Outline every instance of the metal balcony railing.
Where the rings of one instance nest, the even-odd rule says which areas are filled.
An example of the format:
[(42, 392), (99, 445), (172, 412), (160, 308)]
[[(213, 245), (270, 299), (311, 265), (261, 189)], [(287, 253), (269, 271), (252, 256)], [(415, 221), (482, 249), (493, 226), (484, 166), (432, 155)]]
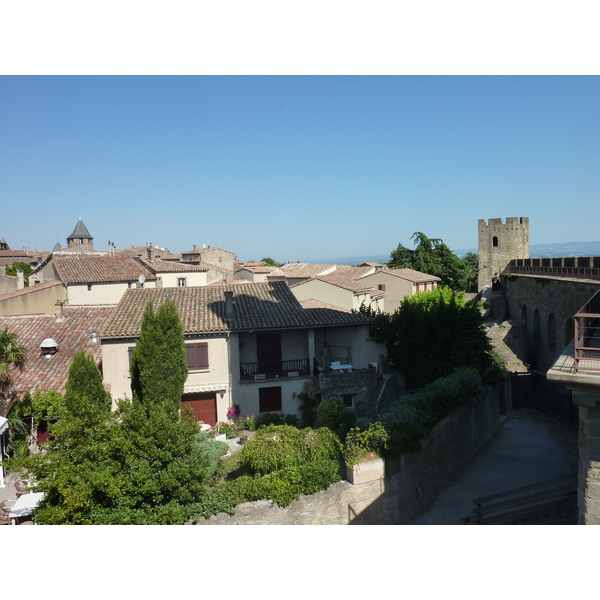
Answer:
[(579, 370), (594, 371), (600, 371), (600, 292), (597, 292), (579, 312), (574, 317), (575, 332), (574, 349), (574, 366), (576, 374)]
[(256, 375), (265, 375), (265, 378), (274, 378), (277, 376), (287, 377), (291, 373), (297, 372), (301, 375), (309, 375), (309, 363), (308, 358), (305, 359), (289, 360), (273, 362), (250, 362), (240, 363), (240, 380), (247, 380), (254, 379)]

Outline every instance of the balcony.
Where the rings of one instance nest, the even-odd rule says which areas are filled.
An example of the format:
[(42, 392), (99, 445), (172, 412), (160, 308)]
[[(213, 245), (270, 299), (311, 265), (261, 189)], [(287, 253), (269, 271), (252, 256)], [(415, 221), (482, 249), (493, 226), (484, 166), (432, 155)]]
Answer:
[(287, 377), (291, 374), (297, 373), (301, 376), (309, 375), (309, 363), (308, 358), (302, 359), (273, 362), (264, 362), (240, 363), (240, 380), (245, 381), (254, 380), (256, 376), (260, 376), (265, 375), (259, 379), (275, 379), (281, 377)]
[(575, 374), (582, 370), (589, 371), (600, 371), (600, 292), (597, 292), (579, 312), (575, 314), (574, 367)]

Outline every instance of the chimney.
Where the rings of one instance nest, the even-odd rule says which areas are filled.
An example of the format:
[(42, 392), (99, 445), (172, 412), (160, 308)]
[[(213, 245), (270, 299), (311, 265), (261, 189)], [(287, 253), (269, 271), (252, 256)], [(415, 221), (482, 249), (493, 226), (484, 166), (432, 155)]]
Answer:
[(233, 324), (233, 319), (234, 315), (233, 310), (233, 291), (225, 291), (225, 317), (228, 327), (231, 328)]
[(64, 320), (64, 303), (66, 302), (58, 300), (55, 304), (56, 310), (55, 308), (56, 322), (61, 324)]
[(197, 248), (195, 244), (193, 244), (193, 249), (195, 252)]
[(22, 271), (18, 270), (16, 271), (17, 283), (17, 290), (21, 290), (25, 288), (24, 279), (24, 275)]

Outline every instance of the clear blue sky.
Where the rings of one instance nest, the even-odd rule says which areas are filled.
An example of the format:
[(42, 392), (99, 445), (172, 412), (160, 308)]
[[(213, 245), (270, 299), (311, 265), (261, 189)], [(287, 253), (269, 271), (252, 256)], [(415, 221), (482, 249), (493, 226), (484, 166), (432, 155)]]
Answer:
[(388, 254), (399, 242), (412, 247), (410, 236), (415, 230), (444, 240), (453, 250), (477, 246), (477, 219), (530, 216), (531, 244), (599, 240), (600, 77), (411, 76), (247, 76), (123, 77), (1, 76), (0, 81), (0, 234), (12, 248), (51, 249), (58, 239), (63, 246), (81, 214), (99, 250), (111, 240), (120, 248), (152, 242), (178, 253), (204, 243), (232, 250), (244, 261), (270, 256), (282, 262), (320, 258)]

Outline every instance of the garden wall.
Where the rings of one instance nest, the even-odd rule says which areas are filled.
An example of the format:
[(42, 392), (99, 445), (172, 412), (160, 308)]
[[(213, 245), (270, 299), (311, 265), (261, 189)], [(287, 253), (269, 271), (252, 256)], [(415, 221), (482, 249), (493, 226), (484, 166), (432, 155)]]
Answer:
[(459, 471), (494, 435), (500, 426), (499, 388), (490, 388), (486, 393), (479, 396), (473, 406), (461, 407), (437, 424), (419, 454), (403, 455), (400, 459), (386, 463), (386, 478), (357, 485), (353, 485), (346, 481), (337, 482), (324, 491), (308, 496), (303, 496), (286, 508), (278, 507), (268, 500), (245, 503), (238, 506), (234, 515), (219, 514), (208, 520), (201, 521), (198, 525), (265, 525), (270, 524), (285, 525), (410, 524), (429, 506), (451, 477)]

